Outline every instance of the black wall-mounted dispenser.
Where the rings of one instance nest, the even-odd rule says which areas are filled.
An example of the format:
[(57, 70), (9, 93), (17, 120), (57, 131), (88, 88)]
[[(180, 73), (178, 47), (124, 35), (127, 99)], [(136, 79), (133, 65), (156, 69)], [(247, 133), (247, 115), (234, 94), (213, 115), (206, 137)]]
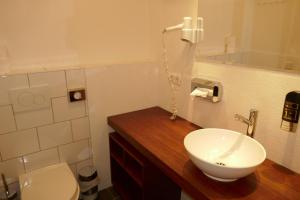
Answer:
[(281, 129), (287, 131), (292, 132), (296, 132), (299, 119), (300, 107), (300, 91), (294, 91), (287, 94), (286, 97), (283, 110), (282, 117)]

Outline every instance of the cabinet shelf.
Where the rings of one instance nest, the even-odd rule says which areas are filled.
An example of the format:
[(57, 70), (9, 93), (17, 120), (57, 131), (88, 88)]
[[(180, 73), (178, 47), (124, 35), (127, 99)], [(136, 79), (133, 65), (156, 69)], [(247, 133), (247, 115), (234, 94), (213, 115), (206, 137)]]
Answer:
[(130, 177), (141, 187), (143, 186), (142, 174), (139, 174), (141, 173), (137, 171), (130, 167), (126, 166), (126, 164), (124, 164), (124, 161), (112, 154), (111, 155), (111, 159), (115, 160), (118, 165), (123, 168)]
[(112, 175), (112, 182), (115, 188), (120, 194), (122, 197), (122, 199), (129, 200), (138, 200), (142, 199), (142, 189), (122, 167), (116, 163), (113, 163), (116, 161), (112, 160), (112, 171), (114, 172)]
[(129, 200), (136, 200), (169, 199), (167, 198), (176, 199), (180, 199), (180, 188), (175, 184), (166, 176), (152, 164), (124, 139), (117, 133), (111, 133), (109, 138), (111, 167), (111, 171), (112, 183), (116, 190), (120, 194), (122, 199)]

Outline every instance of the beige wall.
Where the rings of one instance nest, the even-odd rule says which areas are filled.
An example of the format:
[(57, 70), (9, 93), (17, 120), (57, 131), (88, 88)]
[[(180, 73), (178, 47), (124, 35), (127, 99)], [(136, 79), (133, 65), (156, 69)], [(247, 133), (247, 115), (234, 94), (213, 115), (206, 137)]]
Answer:
[(118, 63), (154, 60), (154, 51), (151, 47), (150, 36), (150, 24), (149, 4), (148, 0), (104, 0), (100, 1), (96, 0), (87, 1), (73, 0), (64, 0), (66, 1), (54, 0), (39, 1), (31, 0), (26, 1), (16, 0), (5, 0), (0, 2), (0, 55), (3, 54), (3, 46), (7, 46), (9, 55), (6, 57), (12, 68), (21, 67), (53, 65), (85, 64), (108, 63)]

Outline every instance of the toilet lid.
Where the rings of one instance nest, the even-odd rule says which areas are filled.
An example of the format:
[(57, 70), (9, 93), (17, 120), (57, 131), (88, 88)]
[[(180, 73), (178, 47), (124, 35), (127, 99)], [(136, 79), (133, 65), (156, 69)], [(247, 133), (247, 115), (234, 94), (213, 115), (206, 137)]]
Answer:
[(40, 169), (34, 171), (20, 176), (19, 178), (20, 180), (21, 194), (22, 200), (73, 200), (78, 199), (79, 191), (78, 185), (76, 180), (72, 172), (69, 167), (66, 163), (61, 163), (59, 164), (50, 166)]

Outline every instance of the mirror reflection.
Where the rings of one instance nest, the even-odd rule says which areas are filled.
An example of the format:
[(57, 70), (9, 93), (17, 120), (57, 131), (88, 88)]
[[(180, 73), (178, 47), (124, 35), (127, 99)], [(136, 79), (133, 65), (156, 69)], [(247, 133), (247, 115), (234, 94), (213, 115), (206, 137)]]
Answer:
[(300, 0), (199, 0), (199, 16), (204, 17), (204, 24), (205, 34), (204, 41), (198, 47), (198, 53), (197, 60), (229, 64), (242, 65), (280, 70), (286, 70), (300, 73)]

